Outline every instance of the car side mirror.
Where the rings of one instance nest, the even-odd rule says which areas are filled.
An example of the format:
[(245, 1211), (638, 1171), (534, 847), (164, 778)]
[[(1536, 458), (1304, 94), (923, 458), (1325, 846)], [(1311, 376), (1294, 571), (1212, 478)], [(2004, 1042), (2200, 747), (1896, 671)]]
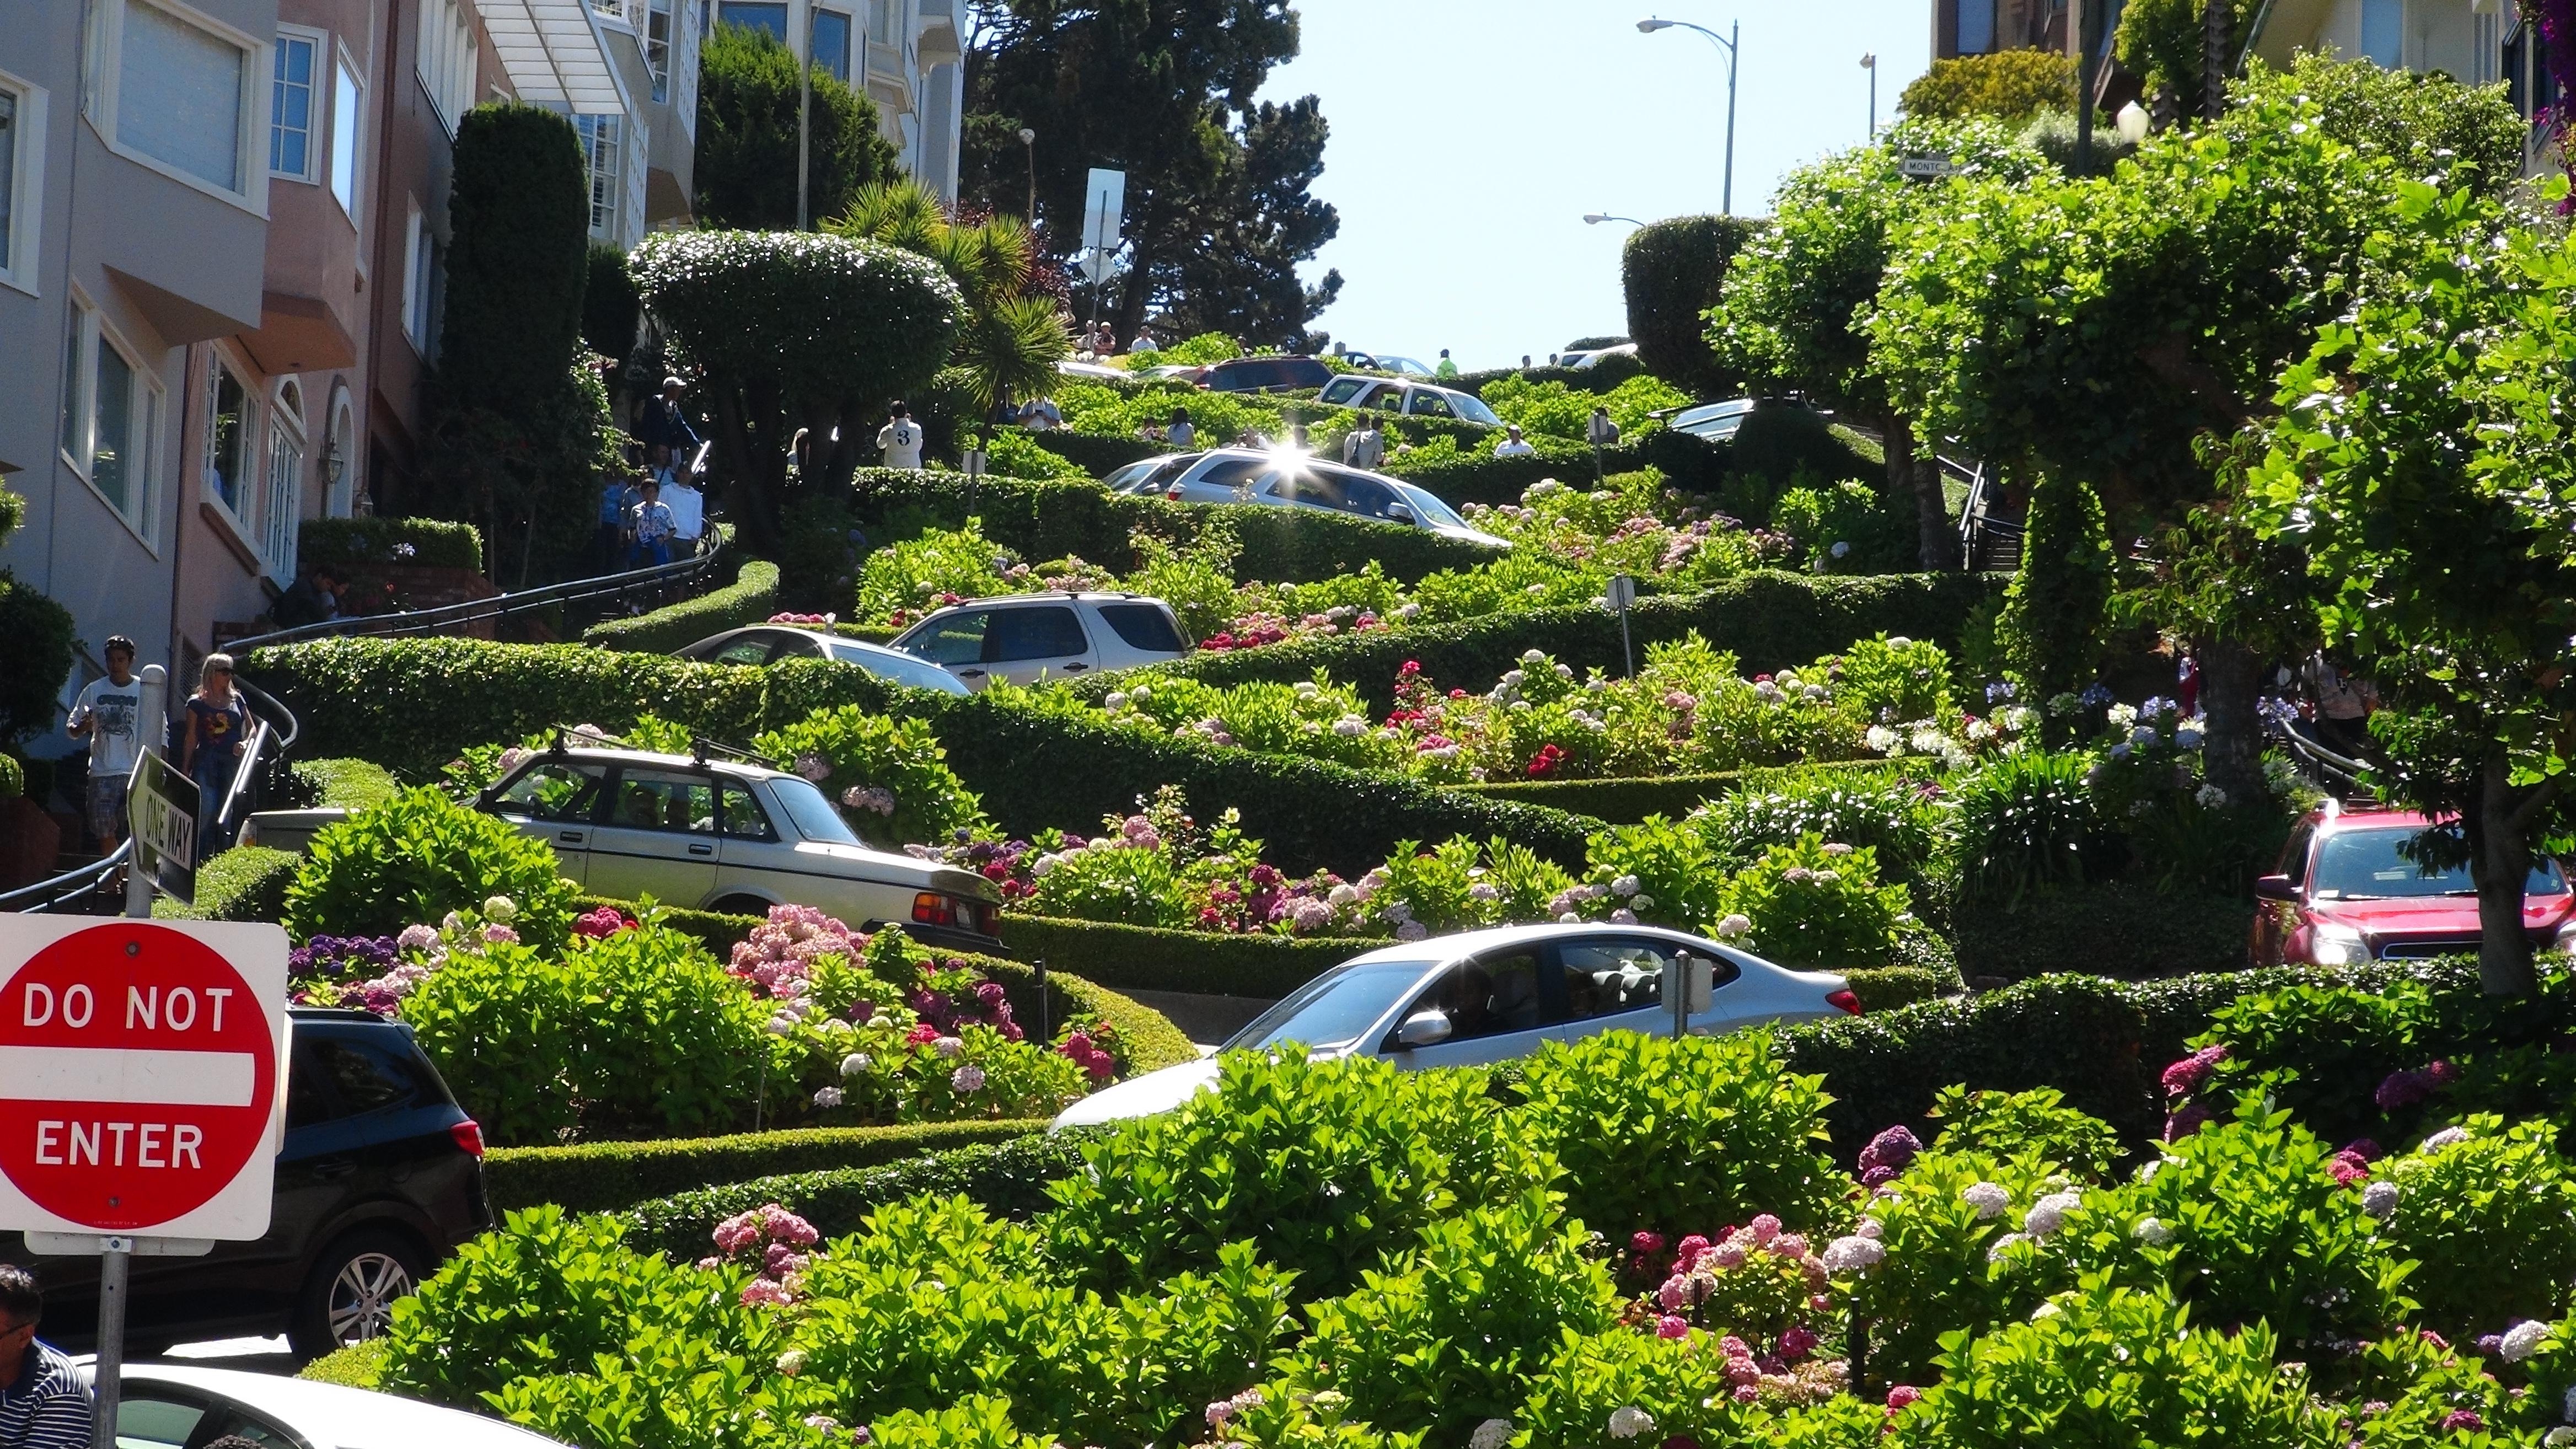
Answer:
[(1390, 521), (1411, 524), (1417, 521), (1415, 512), (1408, 504), (1396, 503), (1388, 506), (1384, 516)]
[(1454, 1033), (1454, 1027), (1446, 1013), (1436, 1010), (1425, 1010), (1409, 1015), (1396, 1030), (1396, 1040), (1402, 1047), (1411, 1048), (1429, 1047), (1448, 1040)]
[(487, 812), (493, 808), (499, 797), (498, 786), (488, 786), (478, 791), (476, 798), (476, 807)]
[(2254, 892), (2257, 898), (2268, 901), (2295, 902), (2298, 898), (2298, 888), (2287, 875), (2276, 874), (2258, 877), (2254, 883)]

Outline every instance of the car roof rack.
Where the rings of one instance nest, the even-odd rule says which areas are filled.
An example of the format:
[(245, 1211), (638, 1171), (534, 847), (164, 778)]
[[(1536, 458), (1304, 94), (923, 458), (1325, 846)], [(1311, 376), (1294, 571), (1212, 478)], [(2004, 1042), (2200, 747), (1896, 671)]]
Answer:
[[(788, 772), (788, 765), (746, 748), (711, 739), (692, 732), (688, 756), (696, 763), (704, 765), (711, 755), (762, 768)], [(567, 742), (574, 739), (642, 753), (653, 753), (632, 742), (594, 729), (559, 726), (555, 728), (549, 754), (562, 755), (571, 747)]]

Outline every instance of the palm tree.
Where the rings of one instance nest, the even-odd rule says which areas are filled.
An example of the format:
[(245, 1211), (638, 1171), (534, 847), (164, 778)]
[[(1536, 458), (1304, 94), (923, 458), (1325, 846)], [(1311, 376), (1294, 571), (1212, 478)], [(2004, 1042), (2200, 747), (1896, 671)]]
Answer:
[(997, 215), (971, 224), (958, 221), (936, 195), (909, 177), (862, 187), (846, 213), (824, 227), (840, 236), (888, 243), (934, 259), (957, 283), (967, 299), (969, 317), (959, 335), (953, 360), (979, 413), (988, 413), (999, 398), (1041, 394), (1056, 377), (1056, 366), (1069, 352), (1068, 321), (1055, 297), (1029, 288), (1038, 266), (1034, 238), (1019, 218)]

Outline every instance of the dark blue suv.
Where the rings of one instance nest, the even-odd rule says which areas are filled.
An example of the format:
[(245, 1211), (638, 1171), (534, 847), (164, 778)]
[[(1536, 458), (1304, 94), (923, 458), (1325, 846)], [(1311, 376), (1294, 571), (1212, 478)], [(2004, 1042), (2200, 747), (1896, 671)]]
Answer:
[[(286, 1333), (297, 1353), (310, 1357), (384, 1332), (395, 1300), (407, 1294), (462, 1241), (489, 1225), (479, 1128), (458, 1105), (406, 1026), (361, 1011), (292, 1008), (286, 1128), (275, 1170), (275, 1196), (269, 1232), (256, 1242), (220, 1243), (203, 1258), (137, 1257), (132, 1260), (127, 1352), (138, 1358), (183, 1341)], [(46, 1293), (44, 1337), (67, 1348), (91, 1347), (96, 1321), (97, 1259), (34, 1257), (12, 1232), (0, 1235), (0, 1259), (33, 1266)]]

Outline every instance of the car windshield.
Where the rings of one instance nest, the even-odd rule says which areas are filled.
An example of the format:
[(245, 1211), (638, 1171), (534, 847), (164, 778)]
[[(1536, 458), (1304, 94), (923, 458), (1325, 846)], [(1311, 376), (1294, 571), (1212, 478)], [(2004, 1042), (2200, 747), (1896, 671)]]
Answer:
[(849, 641), (829, 641), (827, 645), (834, 660), (856, 664), (879, 676), (900, 684), (952, 693), (960, 692), (955, 679), (944, 670), (908, 654), (890, 649), (868, 649)]
[(1458, 417), (1465, 421), (1491, 427), (1503, 426), (1501, 420), (1487, 405), (1478, 398), (1462, 393), (1453, 393), (1447, 395)]
[(1738, 399), (1687, 408), (1674, 416), (1668, 426), (1677, 431), (1694, 433), (1732, 429), (1740, 424), (1753, 409), (1756, 403), (1751, 399)]
[(1472, 527), (1441, 500), (1420, 488), (1408, 485), (1399, 485), (1399, 492), (1425, 523), (1435, 526), (1468, 529)]
[(1340, 968), (1309, 983), (1265, 1013), (1224, 1044), (1224, 1050), (1257, 1049), (1292, 1041), (1319, 1050), (1346, 1048), (1405, 997), (1435, 963), (1424, 961), (1396, 961), (1361, 964)]
[(1319, 402), (1340, 405), (1349, 403), (1367, 383), (1365, 379), (1343, 376), (1327, 386), (1319, 396)]
[(770, 781), (772, 793), (803, 839), (818, 843), (858, 846), (863, 844), (821, 791), (800, 776), (779, 776)]
[[(2423, 832), (2416, 827), (2342, 830), (2325, 837), (2314, 868), (2314, 895), (2319, 900), (2332, 900), (2474, 896), (2474, 886), (2465, 864), (2431, 871), (2403, 854), (2403, 847)], [(2544, 858), (2534, 865), (2525, 884), (2526, 895), (2558, 895), (2569, 889), (2557, 863)]]

